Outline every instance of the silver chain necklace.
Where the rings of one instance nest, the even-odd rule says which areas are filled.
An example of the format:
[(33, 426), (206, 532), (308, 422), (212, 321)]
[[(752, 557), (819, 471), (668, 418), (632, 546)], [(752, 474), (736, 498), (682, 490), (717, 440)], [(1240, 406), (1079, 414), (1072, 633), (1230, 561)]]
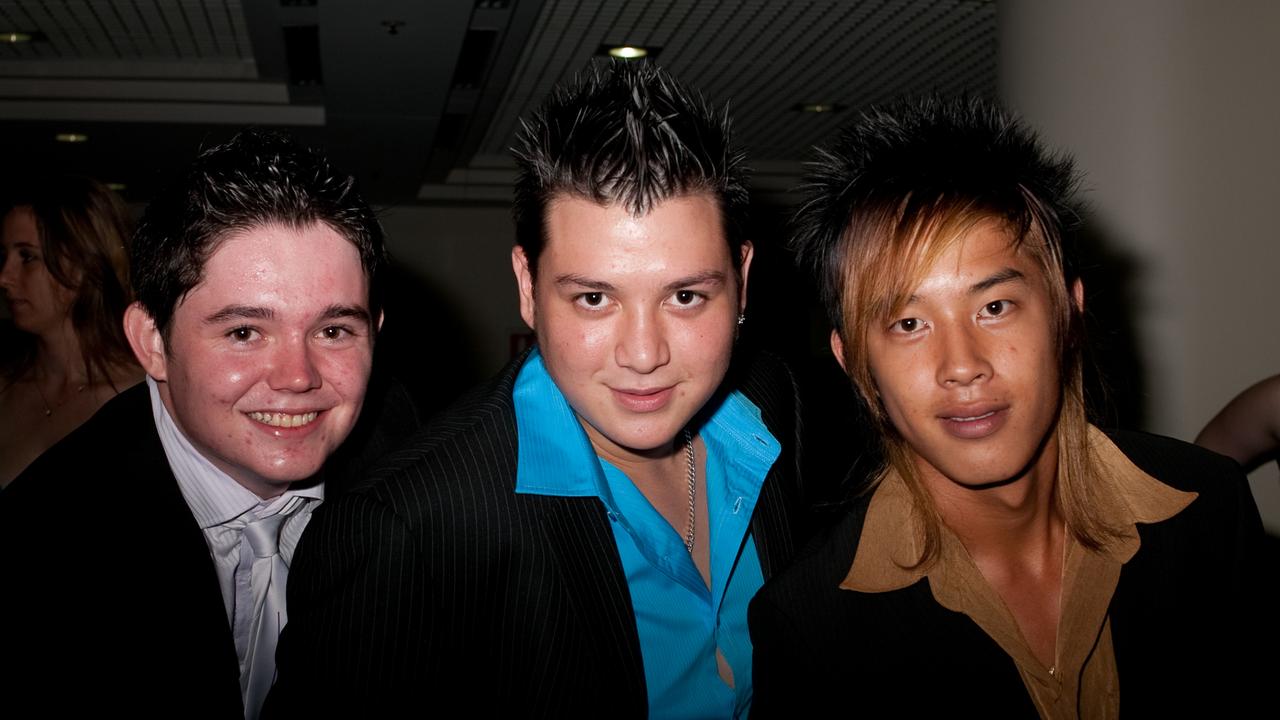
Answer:
[(687, 479), (688, 487), (688, 522), (684, 540), (687, 551), (692, 555), (695, 536), (695, 508), (696, 486), (696, 472), (695, 453), (692, 432), (687, 428), (683, 431), (686, 447), (686, 454), (688, 469)]

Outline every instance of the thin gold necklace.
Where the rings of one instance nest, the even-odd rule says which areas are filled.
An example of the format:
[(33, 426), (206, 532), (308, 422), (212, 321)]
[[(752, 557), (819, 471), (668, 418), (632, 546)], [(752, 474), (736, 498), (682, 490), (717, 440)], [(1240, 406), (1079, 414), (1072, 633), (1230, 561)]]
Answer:
[[(44, 409), (44, 417), (50, 418), (55, 410), (59, 409), (63, 406), (70, 400), (70, 396), (55, 405), (50, 403), (42, 388), (38, 377), (34, 377), (33, 380)], [(75, 391), (72, 395), (78, 394), (84, 391), (89, 384), (86, 383), (76, 386)]]
[(1050, 677), (1057, 677), (1058, 667), (1060, 663), (1060, 638), (1062, 627), (1062, 619), (1064, 612), (1066, 574), (1069, 546), (1071, 539), (1064, 522), (1062, 542), (1063, 546), (1060, 571), (1059, 604), (1057, 626), (1055, 633), (1054, 663), (1048, 670)]

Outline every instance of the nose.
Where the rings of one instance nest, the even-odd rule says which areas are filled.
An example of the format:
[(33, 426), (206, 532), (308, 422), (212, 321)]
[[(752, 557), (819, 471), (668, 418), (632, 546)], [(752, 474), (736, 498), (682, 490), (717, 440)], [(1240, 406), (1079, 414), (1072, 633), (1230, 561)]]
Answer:
[(323, 382), (313, 357), (314, 349), (302, 338), (292, 338), (283, 342), (272, 357), (272, 363), (268, 375), (268, 383), (272, 389), (300, 393), (319, 387)]
[(9, 262), (7, 257), (0, 253), (0, 288), (6, 292), (11, 291), (15, 284), (17, 271), (15, 262)]
[(661, 321), (652, 314), (643, 311), (627, 312), (622, 320), (622, 332), (615, 349), (615, 358), (618, 365), (642, 374), (650, 373), (668, 363), (670, 359), (669, 348)]
[(981, 337), (979, 329), (971, 327), (950, 327), (942, 330), (940, 334), (941, 346), (941, 360), (938, 367), (937, 382), (944, 387), (963, 386), (991, 379), (993, 368), (989, 361), (985, 338)]

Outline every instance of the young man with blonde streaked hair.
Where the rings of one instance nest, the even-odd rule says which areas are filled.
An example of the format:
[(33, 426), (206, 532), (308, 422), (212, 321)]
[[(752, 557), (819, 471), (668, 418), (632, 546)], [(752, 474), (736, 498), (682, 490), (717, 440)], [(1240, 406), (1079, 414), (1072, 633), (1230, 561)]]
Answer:
[(1260, 520), (1244, 477), (1232, 462), (1184, 443), (1136, 432), (1103, 433), (1086, 420), (1082, 375), (1084, 292), (1062, 240), (1075, 178), (1070, 159), (1049, 156), (1026, 127), (989, 103), (928, 101), (869, 110), (812, 168), (793, 241), (800, 260), (815, 276), (832, 323), (831, 346), (879, 428), (887, 462), (870, 490), (859, 497), (828, 537), (762, 590), (751, 606), (759, 716), (777, 716), (853, 698), (864, 708), (888, 707), (908, 716), (941, 714), (1061, 717), (1149, 716), (1230, 707), (1236, 686), (1250, 688), (1245, 648), (1274, 625), (1261, 613)]

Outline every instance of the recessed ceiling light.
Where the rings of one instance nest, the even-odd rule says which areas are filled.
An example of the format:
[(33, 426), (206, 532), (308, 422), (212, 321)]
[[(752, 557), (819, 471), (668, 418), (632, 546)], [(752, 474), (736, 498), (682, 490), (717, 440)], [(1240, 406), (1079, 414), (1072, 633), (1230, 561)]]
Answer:
[(11, 44), (22, 44), (36, 42), (41, 42), (46, 40), (45, 35), (39, 31), (0, 31), (0, 43)]
[(661, 49), (653, 46), (629, 45), (601, 45), (597, 51), (597, 55), (611, 57), (626, 60), (634, 60), (644, 58), (655, 58)]
[(624, 59), (637, 59), (642, 58), (648, 55), (648, 50), (642, 47), (630, 46), (620, 46), (609, 49), (609, 56)]
[(56, 133), (55, 138), (56, 142), (69, 143), (80, 143), (87, 142), (89, 138), (88, 135), (79, 133)]
[(838, 112), (844, 110), (846, 106), (836, 103), (812, 102), (808, 103), (799, 103), (793, 106), (793, 110), (806, 113), (825, 113)]

